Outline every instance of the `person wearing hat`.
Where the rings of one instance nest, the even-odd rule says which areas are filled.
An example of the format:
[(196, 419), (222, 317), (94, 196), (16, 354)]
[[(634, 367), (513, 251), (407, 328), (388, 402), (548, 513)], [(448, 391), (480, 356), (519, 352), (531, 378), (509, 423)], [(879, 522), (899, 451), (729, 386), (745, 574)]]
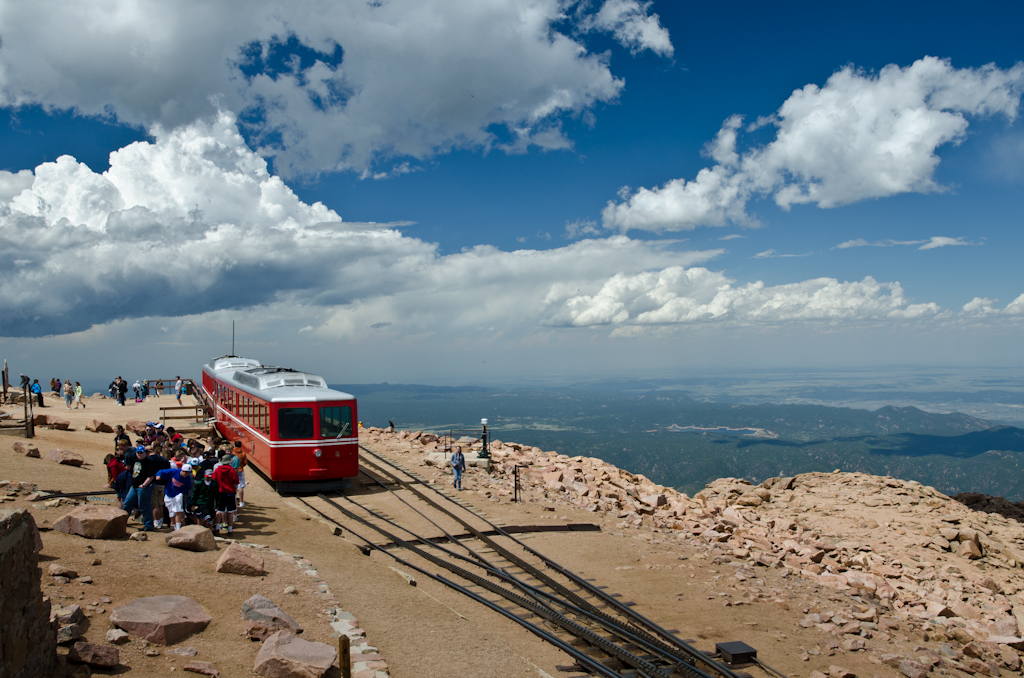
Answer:
[(192, 470), (190, 465), (184, 464), (179, 468), (175, 466), (157, 472), (156, 477), (157, 482), (163, 480), (165, 484), (164, 503), (167, 509), (168, 521), (174, 531), (179, 530), (183, 523), (185, 502), (192, 488)]
[(220, 459), (221, 463), (214, 468), (213, 479), (218, 486), (217, 505), (217, 526), (213, 532), (217, 532), (225, 527), (229, 535), (232, 533), (235, 514), (237, 510), (235, 494), (238, 486), (238, 474), (231, 465), (232, 454), (226, 454)]
[(213, 469), (207, 469), (196, 484), (190, 499), (190, 506), (194, 507), (194, 513), (200, 524), (209, 528), (215, 527), (214, 521), (216, 514), (216, 501), (219, 494), (219, 485), (213, 481)]

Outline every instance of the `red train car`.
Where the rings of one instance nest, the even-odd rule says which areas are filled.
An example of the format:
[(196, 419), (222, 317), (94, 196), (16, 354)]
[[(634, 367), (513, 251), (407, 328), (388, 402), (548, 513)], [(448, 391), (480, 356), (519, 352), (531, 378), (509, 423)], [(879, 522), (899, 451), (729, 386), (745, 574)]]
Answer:
[(217, 430), (228, 440), (241, 442), (253, 466), (280, 491), (304, 492), (344, 488), (359, 471), (357, 402), (352, 395), (327, 388), (323, 377), (290, 369), (263, 365), (257, 360), (226, 355), (203, 366), (202, 388), (215, 414)]

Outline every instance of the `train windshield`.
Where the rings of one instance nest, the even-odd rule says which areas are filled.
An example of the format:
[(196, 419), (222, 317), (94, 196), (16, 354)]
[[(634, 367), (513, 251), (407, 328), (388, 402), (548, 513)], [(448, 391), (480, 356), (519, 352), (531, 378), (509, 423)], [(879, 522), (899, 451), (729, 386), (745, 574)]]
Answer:
[(351, 407), (343, 406), (336, 406), (332, 407), (320, 407), (320, 430), (322, 438), (334, 438), (347, 437), (352, 435), (352, 414)]
[(312, 438), (314, 434), (314, 421), (313, 408), (279, 408), (278, 413), (278, 438), (283, 439), (293, 439)]

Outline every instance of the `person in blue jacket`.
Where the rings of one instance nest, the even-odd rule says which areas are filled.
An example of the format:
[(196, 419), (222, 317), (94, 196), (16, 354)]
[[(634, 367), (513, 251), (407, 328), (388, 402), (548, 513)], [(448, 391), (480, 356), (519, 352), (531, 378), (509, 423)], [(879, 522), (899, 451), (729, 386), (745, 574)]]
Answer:
[(38, 407), (42, 408), (45, 407), (43, 401), (42, 390), (37, 378), (32, 383), (30, 391), (37, 396)]
[(457, 489), (461, 491), (461, 478), (466, 466), (465, 458), (462, 452), (461, 446), (456, 446), (450, 460), (454, 475), (453, 486)]
[(177, 531), (181, 528), (185, 514), (185, 507), (192, 488), (192, 467), (185, 463), (180, 469), (174, 466), (156, 472), (156, 482), (166, 481), (166, 488), (164, 492), (164, 503), (167, 509), (169, 523), (173, 524), (173, 530)]

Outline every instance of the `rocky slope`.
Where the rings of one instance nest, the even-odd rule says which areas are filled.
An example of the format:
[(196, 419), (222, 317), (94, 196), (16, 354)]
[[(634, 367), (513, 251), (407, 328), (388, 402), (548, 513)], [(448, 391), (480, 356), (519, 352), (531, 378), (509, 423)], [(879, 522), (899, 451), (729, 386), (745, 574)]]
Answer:
[[(730, 605), (767, 603), (803, 611), (802, 627), (819, 629), (823, 640), (803, 654), (868, 652), (872, 661), (914, 678), (932, 675), (1001, 675), (1001, 671), (1020, 672), (1024, 641), (1024, 526), (1009, 518), (976, 510), (918, 482), (854, 473), (809, 473), (787, 478), (772, 478), (756, 486), (742, 479), (722, 478), (691, 497), (593, 458), (567, 456), (494, 440), (489, 468), (476, 469), (478, 492), (496, 501), (511, 494), (514, 470), (518, 465), (523, 499), (553, 506), (563, 504), (614, 517), (619, 530), (639, 530), (653, 541), (668, 540), (693, 547), (701, 558), (733, 569), (720, 583), (736, 593), (717, 592)], [(445, 466), (445, 441), (429, 434), (371, 429), (363, 431), (371, 442), (385, 443), (394, 452), (419, 456), (420, 466)], [(764, 581), (766, 571), (778, 573), (784, 585), (768, 588)], [(479, 445), (465, 439), (471, 464)]]

